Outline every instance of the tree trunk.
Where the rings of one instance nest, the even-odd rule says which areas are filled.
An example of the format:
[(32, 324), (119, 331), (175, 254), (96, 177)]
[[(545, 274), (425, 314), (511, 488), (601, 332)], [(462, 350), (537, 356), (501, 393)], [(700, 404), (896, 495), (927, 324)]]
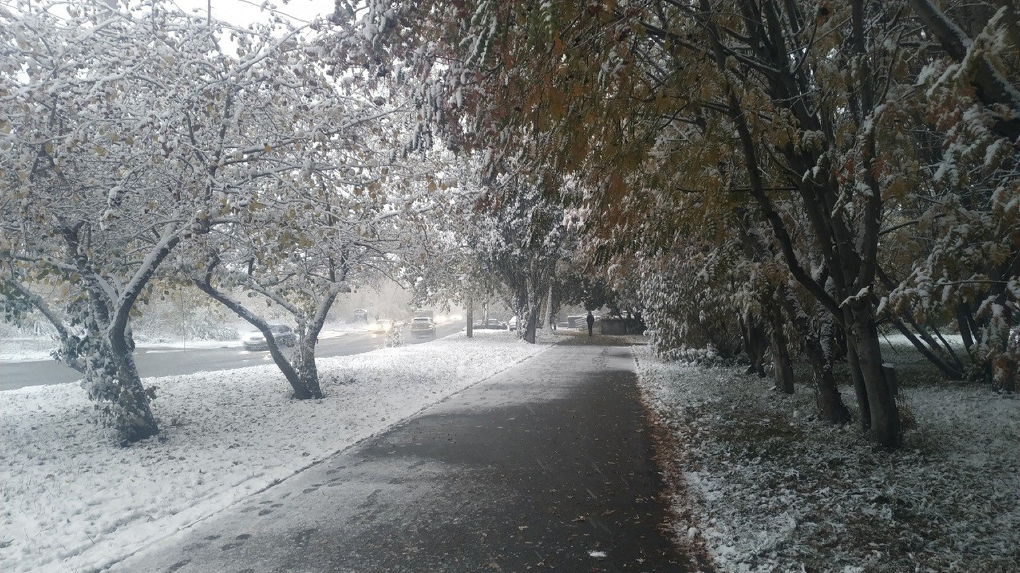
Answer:
[(847, 345), (847, 362), (854, 388), (856, 399), (860, 414), (860, 421), (861, 427), (863, 432), (870, 432), (871, 424), (871, 418), (870, 407), (868, 399), (868, 391), (864, 380), (864, 376), (860, 366), (860, 362), (852, 333), (846, 331)]
[(768, 339), (766, 333), (757, 319), (746, 313), (744, 318), (740, 320), (740, 329), (744, 349), (749, 361), (749, 365), (746, 371), (747, 374), (755, 374), (762, 378), (767, 376), (764, 364), (766, 351), (768, 350)]
[(974, 339), (971, 332), (970, 323), (968, 319), (968, 309), (964, 307), (968, 304), (960, 300), (956, 305), (956, 315), (957, 325), (965, 348), (969, 351), (974, 345)]
[[(314, 341), (312, 350), (305, 352), (305, 356), (310, 356), (312, 366), (311, 373), (316, 377), (313, 385), (315, 393), (309, 388), (299, 371), (293, 367), (287, 358), (282, 352), (267, 322), (236, 301), (219, 291), (212, 285), (211, 273), (207, 273), (203, 278), (192, 277), (192, 282), (203, 292), (222, 304), (261, 332), (265, 338), (268, 350), (275, 363), (284, 375), (294, 392), (293, 397), (299, 399), (321, 398), (322, 394), (318, 384), (317, 375), (314, 365)], [(298, 344), (308, 344), (303, 333)], [(303, 354), (300, 349), (298, 355)]]
[(794, 376), (786, 337), (783, 331), (784, 323), (779, 304), (770, 303), (770, 308), (772, 333), (769, 342), (772, 353), (773, 367), (773, 376), (777, 389), (786, 394), (794, 394)]
[(473, 338), (473, 297), (468, 293), (466, 304), (466, 334), (467, 338)]
[(126, 337), (127, 321), (125, 312), (122, 320), (111, 322), (110, 304), (96, 275), (83, 273), (86, 277), (88, 297), (88, 315), (85, 320), (86, 332), (77, 349), (86, 365), (84, 374), (90, 398), (113, 403), (106, 411), (111, 417), (120, 437), (123, 446), (145, 439), (158, 433), (158, 425), (150, 408), (149, 401), (133, 359), (133, 346)]
[(806, 337), (805, 349), (812, 366), (816, 392), (816, 403), (821, 419), (826, 422), (836, 424), (845, 424), (851, 420), (850, 412), (843, 402), (832, 369), (831, 351), (826, 352), (823, 345), (827, 344), (831, 345), (831, 341), (824, 341), (820, 335)]
[(548, 289), (548, 291), (546, 307), (546, 311), (544, 317), (544, 327), (547, 333), (551, 331), (552, 318), (553, 293), (553, 288), (551, 283)]
[(526, 319), (526, 328), (523, 335), (524, 341), (531, 344), (535, 344), (537, 337), (537, 328), (538, 318), (540, 311), (539, 295), (535, 292), (534, 295), (528, 297), (528, 307), (525, 315)]
[(804, 340), (805, 351), (813, 371), (813, 380), (819, 416), (823, 421), (834, 424), (844, 424), (851, 420), (851, 414), (843, 402), (833, 373), (834, 341), (831, 318), (823, 323), (822, 330), (816, 330), (805, 312), (789, 290), (781, 286), (777, 297), (791, 319), (791, 323)]
[[(117, 391), (115, 402), (119, 407), (116, 413), (116, 426), (124, 446), (158, 434), (159, 427), (149, 405), (149, 397), (146, 393), (133, 359), (132, 349), (123, 333), (111, 333), (108, 343), (110, 358), (105, 365), (98, 368), (107, 376), (112, 376), (112, 382), (116, 385)], [(112, 373), (109, 366), (113, 366)]]
[[(299, 341), (296, 354), (294, 358), (295, 366), (295, 372), (298, 384), (305, 392), (308, 398), (320, 399), (323, 397), (318, 376), (317, 366), (315, 362), (315, 344), (302, 336)], [(295, 398), (297, 393), (295, 390)]]
[(862, 418), (866, 417), (864, 405), (868, 407), (866, 412), (872, 437), (881, 447), (892, 448), (900, 447), (901, 439), (901, 431), (899, 415), (894, 396), (885, 375), (873, 309), (869, 300), (850, 303), (853, 308), (848, 312), (851, 326), (848, 337), (852, 362), (852, 372), (856, 370), (866, 393), (862, 402)]

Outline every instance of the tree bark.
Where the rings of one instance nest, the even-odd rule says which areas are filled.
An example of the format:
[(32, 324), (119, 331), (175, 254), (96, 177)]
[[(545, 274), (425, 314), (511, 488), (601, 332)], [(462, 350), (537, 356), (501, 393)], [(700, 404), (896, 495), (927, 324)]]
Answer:
[(876, 323), (874, 319), (873, 309), (869, 301), (859, 301), (847, 306), (853, 306), (849, 311), (852, 325), (848, 333), (849, 345), (866, 393), (865, 399), (862, 403), (862, 419), (865, 413), (863, 405), (868, 404), (867, 413), (871, 435), (878, 444), (887, 448), (898, 448), (901, 443), (901, 428), (897, 405), (884, 371)]
[[(834, 344), (831, 319), (825, 322), (821, 331), (815, 329), (806, 314), (786, 287), (781, 287), (777, 297), (786, 311), (794, 327), (804, 340), (805, 351), (813, 371), (813, 380), (819, 416), (823, 421), (834, 424), (845, 424), (851, 420), (850, 412), (843, 402), (833, 371)], [(825, 335), (828, 327), (828, 336)]]
[(754, 374), (762, 378), (767, 376), (764, 364), (766, 353), (769, 347), (767, 334), (757, 317), (752, 316), (748, 311), (738, 321), (740, 329), (743, 349), (749, 361), (746, 374)]
[[(540, 300), (541, 294), (536, 289), (528, 294), (528, 302), (525, 316), (526, 320), (526, 328), (523, 335), (524, 341), (530, 344), (535, 344), (537, 339), (537, 329), (538, 317), (541, 309)], [(522, 327), (519, 324), (518, 328)]]
[(773, 377), (778, 390), (787, 394), (793, 394), (795, 390), (793, 369), (788, 347), (788, 341), (783, 331), (784, 323), (779, 305), (771, 302), (769, 311), (771, 316), (771, 335), (768, 340), (772, 353), (773, 367)]
[(544, 317), (544, 327), (548, 333), (551, 329), (552, 318), (553, 292), (553, 288), (552, 284), (549, 284), (546, 305), (546, 311)]
[[(310, 350), (298, 351), (299, 368), (295, 368), (281, 351), (268, 323), (239, 303), (218, 290), (211, 283), (211, 276), (208, 272), (203, 278), (193, 278), (192, 282), (203, 292), (223, 305), (260, 331), (265, 338), (268, 350), (275, 363), (284, 375), (293, 390), (293, 397), (302, 400), (322, 397), (314, 362), (314, 341)], [(303, 333), (298, 344), (302, 346), (308, 344)], [(306, 376), (314, 376), (314, 381), (310, 386)]]
[(149, 397), (146, 393), (133, 359), (133, 351), (123, 332), (110, 332), (104, 345), (109, 344), (109, 358), (113, 359), (102, 365), (93, 363), (93, 375), (109, 376), (117, 391), (114, 401), (120, 406), (116, 413), (116, 426), (124, 446), (158, 434), (159, 427), (150, 407)]

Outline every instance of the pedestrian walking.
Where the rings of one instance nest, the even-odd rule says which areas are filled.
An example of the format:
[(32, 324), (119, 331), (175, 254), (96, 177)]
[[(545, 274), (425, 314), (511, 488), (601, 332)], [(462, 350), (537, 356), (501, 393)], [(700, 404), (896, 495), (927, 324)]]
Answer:
[(595, 319), (591, 311), (588, 311), (586, 318), (587, 327), (588, 329), (588, 333), (590, 337), (593, 335), (593, 327)]

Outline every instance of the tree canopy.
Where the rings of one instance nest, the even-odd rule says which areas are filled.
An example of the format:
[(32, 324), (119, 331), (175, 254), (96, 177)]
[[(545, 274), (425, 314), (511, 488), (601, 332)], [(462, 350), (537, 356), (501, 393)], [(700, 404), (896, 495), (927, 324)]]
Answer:
[[(564, 3), (376, 0), (360, 21), (362, 35), (384, 62), (398, 62), (430, 84), (423, 115), (444, 139), (460, 149), (481, 150), (492, 178), (512, 163), (515, 171), (563, 173), (578, 184), (561, 188), (560, 201), (581, 213), (589, 251), (610, 270), (641, 268), (650, 320), (661, 327), (660, 349), (667, 351), (693, 342), (690, 335), (715, 312), (760, 322), (773, 340), (783, 337), (783, 324), (800, 324), (801, 337), (826, 332), (845, 348), (863, 425), (881, 445), (899, 444), (899, 416), (878, 343), (878, 326), (886, 321), (902, 331), (950, 376), (963, 376), (963, 362), (939, 339), (947, 325), (963, 332), (973, 371), (1001, 386), (1013, 384), (1015, 356), (1006, 356), (1005, 336), (1016, 320), (1018, 299), (1016, 130), (1020, 102), (1016, 8), (1007, 2), (981, 2), (962, 7), (925, 0), (870, 2), (653, 0)], [(676, 306), (655, 303), (655, 297), (700, 309), (686, 318)], [(336, 16), (356, 14), (340, 2)]]

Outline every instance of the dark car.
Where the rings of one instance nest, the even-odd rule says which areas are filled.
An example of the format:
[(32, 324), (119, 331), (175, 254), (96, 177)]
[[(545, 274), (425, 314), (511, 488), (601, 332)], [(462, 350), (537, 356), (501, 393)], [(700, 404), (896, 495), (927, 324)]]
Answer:
[[(297, 336), (289, 326), (278, 324), (271, 324), (269, 327), (278, 346), (285, 347), (290, 347), (296, 345), (297, 341)], [(264, 336), (261, 332), (254, 332), (243, 336), (242, 343), (245, 349), (250, 350), (268, 350), (268, 344)]]
[(409, 328), (411, 335), (417, 337), (436, 337), (436, 329), (432, 319), (426, 316), (419, 316), (412, 318)]
[(478, 322), (473, 324), (473, 329), (480, 330), (508, 330), (507, 324), (497, 319), (491, 319), (491, 318), (483, 322)]

